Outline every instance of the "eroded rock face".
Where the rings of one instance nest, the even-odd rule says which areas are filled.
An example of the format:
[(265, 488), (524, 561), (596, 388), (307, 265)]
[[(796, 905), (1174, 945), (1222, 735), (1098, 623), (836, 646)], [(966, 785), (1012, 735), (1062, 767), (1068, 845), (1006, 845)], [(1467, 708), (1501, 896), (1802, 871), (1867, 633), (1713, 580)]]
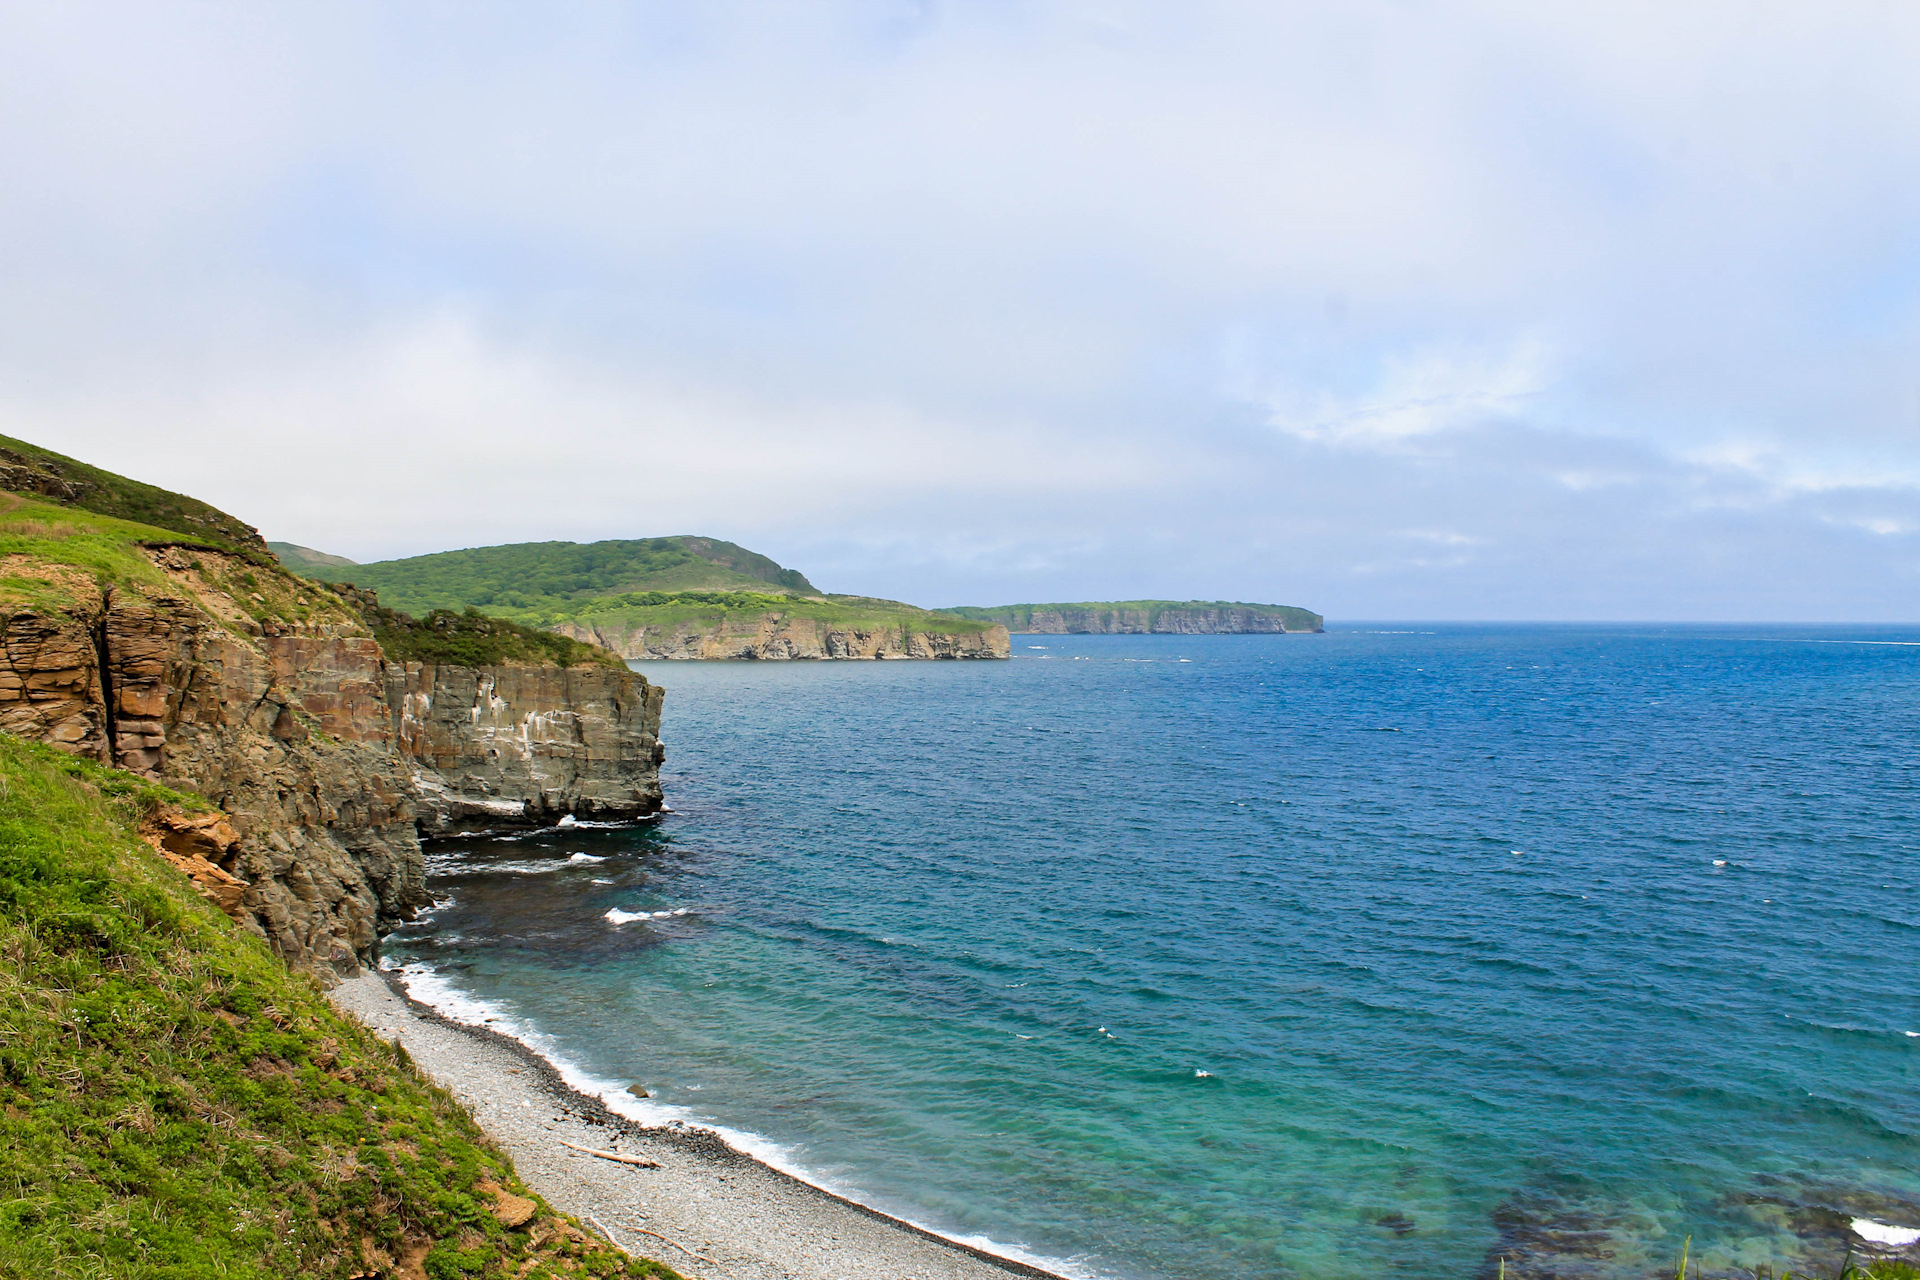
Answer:
[(655, 627), (631, 628), (570, 623), (553, 628), (560, 633), (606, 647), (628, 659), (779, 660), (840, 659), (988, 659), (1009, 657), (1010, 645), (1007, 628), (996, 625), (981, 631), (947, 633), (912, 631), (897, 626), (867, 630), (823, 626), (818, 620), (769, 613), (750, 620), (729, 619), (717, 626), (687, 622), (670, 629)]
[(453, 831), (510, 824), (554, 823), (567, 814), (604, 820), (640, 817), (662, 807), (657, 771), (665, 752), (658, 740), (663, 691), (634, 674), (600, 667), (470, 667), (408, 663), (386, 666), (386, 698), (398, 751), (414, 766), (423, 830)]
[(371, 959), (381, 930), (427, 903), (411, 778), (391, 746), (378, 645), (339, 624), (320, 624), (301, 633), (238, 635), (183, 596), (108, 599), (92, 626), (102, 638), (104, 685), (113, 714), (107, 720), (108, 751), (98, 758), (205, 797), (223, 809), (238, 838), (215, 865), (245, 883), (240, 917), (296, 966), (345, 974)]
[(155, 838), (209, 895), (298, 968), (346, 975), (373, 957), (380, 932), (427, 903), (419, 833), (471, 825), (473, 817), (531, 825), (565, 816), (635, 817), (658, 809), (660, 691), (633, 673), (606, 668), (393, 666), (372, 638), (340, 611), (311, 622), (251, 618), (232, 597), (209, 589), (199, 569), (214, 553), (152, 552), (176, 591), (101, 595), (95, 604), (58, 611), (13, 611), (0, 634), (0, 727), (204, 796), (224, 811), (221, 832), (203, 840), (176, 829)]

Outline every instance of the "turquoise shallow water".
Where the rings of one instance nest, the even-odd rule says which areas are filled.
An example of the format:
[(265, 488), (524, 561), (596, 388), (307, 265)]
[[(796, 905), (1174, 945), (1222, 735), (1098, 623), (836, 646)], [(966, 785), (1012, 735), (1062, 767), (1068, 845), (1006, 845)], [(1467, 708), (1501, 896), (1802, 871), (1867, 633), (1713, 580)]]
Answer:
[(663, 1103), (778, 1143), (790, 1161), (884, 1209), (1121, 1277), (1478, 1276), (1506, 1257), (1519, 1275), (1641, 1276), (1670, 1261), (1687, 1235), (1709, 1268), (1838, 1262), (1850, 1216), (1920, 1226), (1920, 1014), (1915, 745), (1920, 719), (1920, 630), (1397, 625), (1288, 637), (1016, 637), (1012, 663), (641, 664), (666, 689), (669, 816), (645, 827), (436, 846), (432, 886), (446, 905), (389, 942), (389, 957), (539, 1033), (542, 1046), (607, 1082), (642, 1081)]

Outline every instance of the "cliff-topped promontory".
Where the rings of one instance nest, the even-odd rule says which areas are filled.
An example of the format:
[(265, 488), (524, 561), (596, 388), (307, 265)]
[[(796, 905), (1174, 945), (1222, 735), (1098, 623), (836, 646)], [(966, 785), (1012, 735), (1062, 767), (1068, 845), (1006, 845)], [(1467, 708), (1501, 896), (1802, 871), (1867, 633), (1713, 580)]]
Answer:
[(899, 602), (844, 596), (819, 597), (777, 596), (748, 592), (686, 592), (678, 593), (634, 593), (592, 601), (573, 614), (547, 623), (561, 634), (598, 644), (631, 659), (749, 659), (754, 660), (1007, 658), (1011, 652), (1008, 632), (1003, 626), (914, 608)]
[(183, 856), (206, 864), (202, 888), (236, 882), (231, 913), (298, 967), (348, 973), (371, 957), (381, 931), (425, 904), (421, 833), (556, 821), (560, 816), (637, 817), (659, 809), (659, 691), (602, 648), (497, 620), (441, 612), (419, 620), (381, 608), (371, 593), (344, 593), (283, 570), (251, 527), (213, 508), (3, 437), (0, 444), (0, 729), (202, 796), (223, 811), (232, 837), (174, 834)]
[(625, 658), (735, 660), (1006, 658), (1011, 650), (1004, 626), (872, 597), (819, 593), (801, 573), (730, 542), (706, 537), (677, 537), (586, 543), (533, 543), (469, 549), (348, 567), (322, 562), (338, 559), (285, 543), (281, 553), (288, 568), (315, 578), (374, 587), (388, 604), (414, 609), (471, 609), (603, 646)]
[(957, 607), (944, 611), (978, 621), (999, 623), (1014, 633), (1051, 634), (1272, 634), (1323, 631), (1324, 617), (1301, 607), (1219, 601), (1132, 600), (1128, 601), (1024, 604), (985, 607)]

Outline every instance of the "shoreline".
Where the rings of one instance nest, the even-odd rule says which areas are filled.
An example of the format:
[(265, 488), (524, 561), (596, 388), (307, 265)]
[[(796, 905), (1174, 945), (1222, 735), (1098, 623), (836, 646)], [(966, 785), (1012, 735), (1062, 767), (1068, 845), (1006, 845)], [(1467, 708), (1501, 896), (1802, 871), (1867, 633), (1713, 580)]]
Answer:
[[(1069, 1280), (1060, 1273), (934, 1232), (814, 1184), (736, 1148), (712, 1129), (678, 1123), (644, 1126), (567, 1082), (556, 1065), (527, 1044), (501, 1032), (453, 1019), (408, 994), (397, 974), (364, 970), (329, 993), (334, 1006), (405, 1049), (426, 1075), (455, 1094), (496, 1144), (511, 1156), (522, 1179), (556, 1208), (598, 1228), (623, 1250), (670, 1265), (690, 1280), (1001, 1280)], [(658, 1162), (658, 1168), (642, 1168), (583, 1154), (581, 1146)]]

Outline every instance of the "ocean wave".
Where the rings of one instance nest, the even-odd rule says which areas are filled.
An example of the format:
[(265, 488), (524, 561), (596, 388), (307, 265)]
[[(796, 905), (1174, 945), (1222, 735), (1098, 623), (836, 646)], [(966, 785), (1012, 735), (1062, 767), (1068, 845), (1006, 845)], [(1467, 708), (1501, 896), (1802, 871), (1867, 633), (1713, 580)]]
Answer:
[(1855, 1234), (1871, 1242), (1896, 1247), (1902, 1247), (1920, 1241), (1920, 1228), (1910, 1228), (1881, 1223), (1872, 1219), (1853, 1218), (1850, 1225)]
[(452, 859), (445, 861), (429, 860), (427, 869), (432, 876), (480, 875), (540, 875), (568, 869), (578, 869), (582, 864), (571, 859), (544, 859), (475, 864), (464, 859)]
[(617, 925), (632, 922), (654, 919), (663, 919), (688, 915), (690, 908), (666, 909), (652, 912), (644, 911), (632, 912), (613, 907), (605, 913), (603, 918)]
[(596, 1075), (563, 1055), (552, 1037), (512, 1013), (508, 1006), (466, 993), (429, 966), (407, 965), (395, 970), (410, 996), (451, 1021), (488, 1029), (518, 1042), (546, 1061), (570, 1089), (601, 1101), (611, 1111), (644, 1127), (688, 1125), (710, 1129), (730, 1146), (765, 1165), (850, 1202), (896, 1218), (942, 1239), (1074, 1280), (1112, 1280), (1109, 1274), (1086, 1265), (1084, 1259), (1052, 1257), (981, 1235), (949, 1233), (909, 1215), (874, 1205), (863, 1190), (806, 1167), (793, 1149), (756, 1133), (720, 1124), (689, 1107), (632, 1096), (626, 1082)]

